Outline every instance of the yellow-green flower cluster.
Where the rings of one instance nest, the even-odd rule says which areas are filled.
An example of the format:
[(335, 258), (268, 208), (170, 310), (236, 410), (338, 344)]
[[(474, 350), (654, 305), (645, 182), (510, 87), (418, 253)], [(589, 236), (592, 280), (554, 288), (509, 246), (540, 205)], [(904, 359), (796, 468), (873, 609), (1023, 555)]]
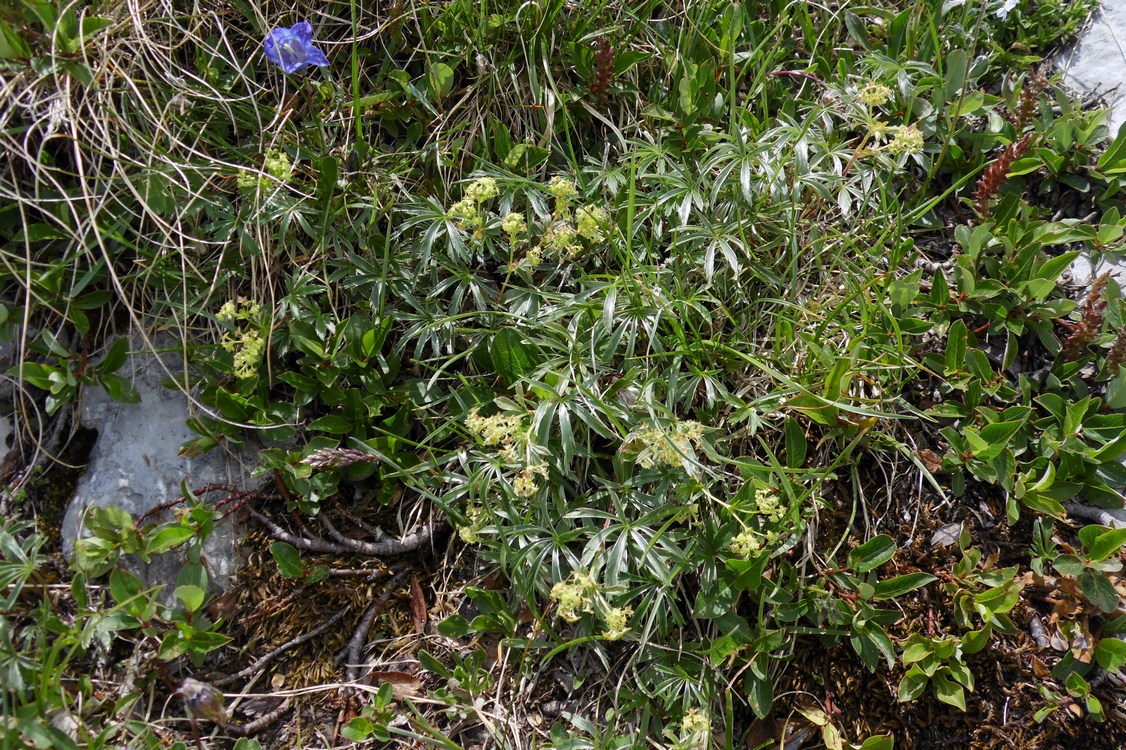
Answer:
[(601, 636), (607, 640), (619, 640), (629, 632), (629, 618), (633, 612), (632, 608), (626, 607), (624, 608), (611, 608), (605, 613), (604, 620), (605, 627)]
[(763, 541), (760, 535), (756, 532), (750, 529), (745, 529), (731, 539), (729, 548), (733, 554), (744, 559), (752, 556), (763, 550)]
[(708, 745), (707, 741), (711, 731), (711, 719), (704, 713), (694, 707), (686, 712), (680, 721), (681, 739), (677, 746), (687, 748), (702, 748)]
[(533, 497), (539, 489), (539, 485), (536, 479), (537, 475), (546, 478), (548, 475), (547, 467), (543, 464), (536, 464), (538, 465), (528, 467), (518, 474), (513, 481), (513, 490), (517, 496), (525, 498)]
[(227, 322), (233, 322), (238, 320), (249, 321), (257, 319), (260, 313), (260, 305), (254, 301), (241, 297), (236, 300), (229, 300), (222, 305), (216, 316), (219, 320)]
[(694, 457), (693, 445), (699, 445), (703, 437), (704, 426), (695, 421), (678, 421), (666, 431), (651, 423), (643, 426), (635, 432), (625, 446), (625, 450), (634, 450), (638, 452), (637, 461), (642, 467), (651, 468), (661, 465), (676, 467), (682, 466), (685, 459)]
[(590, 205), (581, 207), (576, 211), (575, 218), (578, 235), (591, 242), (601, 242), (605, 237), (602, 230), (607, 225), (609, 218), (607, 212), (602, 208)]
[(542, 246), (556, 256), (570, 259), (578, 255), (582, 249), (577, 240), (578, 232), (569, 222), (561, 221), (551, 225), (542, 237)]
[(450, 206), (447, 212), (447, 215), (460, 223), (478, 219), (479, 218), (477, 205), (466, 197)]
[(869, 106), (880, 106), (886, 103), (891, 97), (893, 91), (888, 87), (875, 81), (869, 81), (859, 92), (858, 97), (861, 102)]
[(256, 189), (259, 185), (260, 179), (257, 174), (248, 170), (240, 170), (237, 177), (237, 185), (240, 190), (251, 191)]
[(484, 177), (474, 181), (469, 187), (466, 192), (466, 198), (477, 204), (481, 204), (497, 196), (499, 192), (495, 178)]
[(755, 494), (756, 512), (765, 517), (770, 522), (777, 522), (785, 515), (786, 509), (778, 495), (770, 490), (763, 488), (759, 488)]
[(256, 376), (265, 343), (258, 331), (254, 329), (246, 329), (233, 333), (229, 332), (224, 334), (220, 342), (221, 346), (233, 355), (233, 372), (240, 380)]
[(516, 440), (524, 435), (523, 418), (517, 415), (505, 414), (498, 414), (488, 417), (481, 417), (476, 406), (467, 414), (466, 426), (469, 430), (478, 436), (485, 445), (498, 445), (505, 446), (513, 444)]
[(522, 265), (529, 270), (533, 270), (539, 266), (543, 260), (543, 249), (541, 245), (536, 245), (527, 251)]
[(583, 613), (593, 613), (595, 598), (598, 592), (598, 585), (588, 574), (581, 572), (576, 572), (566, 581), (562, 581), (554, 585), (551, 594), (551, 599), (556, 602), (557, 612), (563, 619), (569, 622), (577, 622), (581, 617)]
[(256, 322), (261, 310), (258, 303), (240, 297), (237, 301), (226, 301), (215, 316), (221, 321), (236, 325), (241, 321), (244, 325), (240, 325), (233, 331), (226, 331), (220, 339), (220, 346), (233, 355), (233, 373), (240, 379), (250, 378), (256, 375), (266, 342), (261, 335)]
[(894, 154), (915, 154), (921, 152), (924, 146), (924, 138), (922, 134), (915, 125), (896, 127), (893, 140), (887, 146), (887, 150)]
[(291, 163), (287, 154), (283, 150), (277, 149), (272, 149), (266, 152), (264, 163), (264, 170), (273, 177), (279, 181), (284, 182), (288, 180), (292, 171)]
[[(287, 182), (292, 173), (292, 166), (288, 154), (280, 149), (271, 149), (264, 154), (263, 171), (280, 182)], [(241, 169), (237, 177), (238, 189), (246, 191), (253, 191), (260, 188), (264, 190), (269, 187), (269, 179), (256, 172)]]
[(485, 220), (484, 204), (499, 194), (499, 190), (495, 178), (485, 177), (474, 181), (466, 190), (466, 197), (451, 206), (447, 211), (447, 216), (458, 224), (461, 228), (470, 230), (476, 233), (481, 232), (484, 226)]
[(472, 505), (467, 508), (465, 513), (467, 524), (458, 529), (458, 534), (462, 541), (468, 544), (473, 544), (479, 541), (478, 533), (485, 523), (485, 515), (482, 507), (478, 505)]
[(518, 212), (511, 212), (505, 216), (501, 223), (501, 228), (509, 237), (510, 243), (515, 245), (519, 236), (527, 231), (527, 226), (524, 215)]
[(547, 190), (555, 199), (555, 205), (554, 214), (556, 219), (570, 216), (570, 203), (579, 194), (575, 183), (561, 176), (555, 176), (548, 183)]
[(556, 604), (557, 614), (566, 621), (573, 623), (579, 621), (583, 614), (593, 614), (600, 611), (603, 622), (602, 637), (607, 640), (621, 640), (629, 631), (629, 620), (634, 611), (629, 607), (612, 607), (603, 595), (599, 586), (588, 573), (577, 571), (567, 580), (556, 584), (552, 589), (551, 598)]

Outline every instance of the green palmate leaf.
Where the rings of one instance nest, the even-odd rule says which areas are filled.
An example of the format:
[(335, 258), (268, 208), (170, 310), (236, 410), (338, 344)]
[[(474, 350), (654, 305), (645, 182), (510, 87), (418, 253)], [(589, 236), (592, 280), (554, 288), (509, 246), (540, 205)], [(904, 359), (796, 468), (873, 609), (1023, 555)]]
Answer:
[(895, 541), (888, 535), (879, 535), (853, 550), (848, 554), (848, 565), (850, 569), (860, 573), (865, 573), (881, 565), (891, 559), (896, 549)]
[(300, 578), (305, 574), (306, 568), (298, 550), (287, 542), (277, 541), (270, 544), (270, 551), (278, 565), (282, 575), (289, 578)]

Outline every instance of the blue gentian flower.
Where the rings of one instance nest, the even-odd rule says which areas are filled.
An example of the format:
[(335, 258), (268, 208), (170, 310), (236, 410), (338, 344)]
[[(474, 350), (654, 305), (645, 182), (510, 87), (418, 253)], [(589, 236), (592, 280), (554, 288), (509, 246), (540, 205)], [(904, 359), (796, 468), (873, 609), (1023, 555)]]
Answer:
[(300, 22), (289, 28), (279, 27), (274, 29), (266, 36), (264, 44), (266, 57), (283, 68), (287, 74), (293, 74), (311, 65), (324, 67), (329, 65), (329, 61), (323, 52), (312, 43), (312, 25), (307, 22)]

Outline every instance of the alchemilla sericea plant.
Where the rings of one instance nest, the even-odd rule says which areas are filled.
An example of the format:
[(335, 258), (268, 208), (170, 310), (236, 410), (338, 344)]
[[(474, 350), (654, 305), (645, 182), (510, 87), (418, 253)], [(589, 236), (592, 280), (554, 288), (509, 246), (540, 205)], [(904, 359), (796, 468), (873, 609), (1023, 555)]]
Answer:
[[(1126, 136), (1112, 134), (1106, 112), (1084, 108), (1041, 60), (1085, 22), (1093, 0), (825, 7), (810, 4), (431, 2), (297, 4), (284, 13), (253, 1), (224, 9), (28, 3), (0, 17), (0, 132), (13, 166), (0, 176), (0, 334), (11, 346), (0, 402), (17, 426), (0, 481), (0, 735), (9, 747), (292, 747), (345, 742), (453, 747), (648, 748), (768, 747), (800, 740), (829, 748), (927, 747), (952, 736), (969, 745), (1122, 747), (1126, 614), (1120, 510), (1126, 485), (1126, 339), (1120, 283), (1103, 269), (1123, 256)], [(123, 402), (147, 401), (129, 377), (158, 348), (169, 394), (190, 404), (184, 470), (150, 514), (91, 508), (69, 564), (56, 529), (93, 440), (78, 406), (96, 388)], [(239, 484), (204, 477), (200, 465), (228, 452), (254, 473)], [(245, 556), (233, 565), (215, 552), (226, 526), (235, 523)], [(144, 577), (166, 561), (178, 571), (162, 581)]]

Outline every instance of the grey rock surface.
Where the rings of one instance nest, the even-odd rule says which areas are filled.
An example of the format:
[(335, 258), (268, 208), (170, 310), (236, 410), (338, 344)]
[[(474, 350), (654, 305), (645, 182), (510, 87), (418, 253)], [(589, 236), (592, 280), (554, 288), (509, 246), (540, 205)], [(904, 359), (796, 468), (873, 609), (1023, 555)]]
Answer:
[[(161, 359), (137, 345), (119, 374), (133, 381), (141, 396), (140, 404), (123, 404), (112, 401), (100, 388), (85, 389), (80, 414), (84, 425), (99, 431), (86, 472), (80, 481), (62, 524), (64, 551), (71, 556), (75, 539), (84, 533), (83, 518), (89, 507), (115, 505), (136, 517), (180, 497), (182, 480), (194, 489), (210, 483), (226, 483), (241, 488), (250, 487), (254, 456), (251, 452), (234, 458), (217, 449), (193, 460), (179, 455), (180, 444), (195, 436), (185, 424), (190, 415), (188, 400), (182, 393), (163, 387), (162, 382), (167, 376), (165, 366), (174, 373), (181, 366), (178, 354), (163, 354)], [(204, 546), (203, 558), (213, 585), (223, 590), (240, 562), (237, 553), (238, 531), (230, 518), (218, 524)], [(182, 563), (174, 552), (156, 557), (148, 564), (136, 560), (132, 568), (149, 586), (166, 584), (165, 597), (170, 596)], [(171, 520), (168, 513), (160, 520)]]
[(1056, 57), (1055, 64), (1065, 75), (1065, 81), (1077, 90), (1097, 94), (1108, 102), (1112, 110), (1109, 126), (1112, 135), (1116, 134), (1119, 128), (1126, 120), (1126, 0), (1102, 0), (1101, 6), (1075, 44)]

